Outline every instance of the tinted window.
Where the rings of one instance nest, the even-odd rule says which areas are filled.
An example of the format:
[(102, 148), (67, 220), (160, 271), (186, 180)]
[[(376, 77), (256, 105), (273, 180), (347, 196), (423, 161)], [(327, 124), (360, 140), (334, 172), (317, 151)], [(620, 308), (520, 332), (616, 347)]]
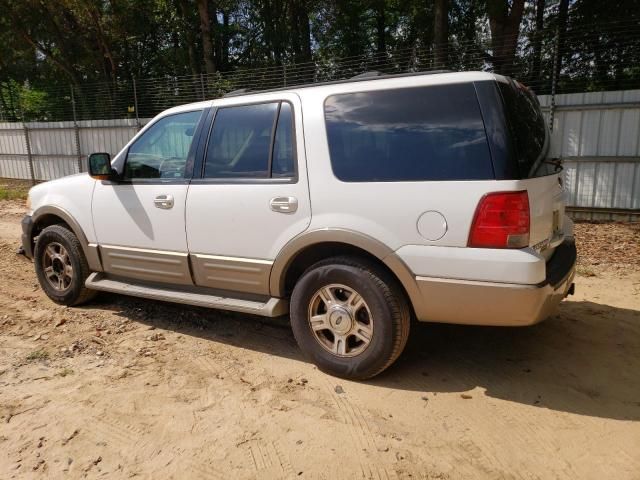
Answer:
[(450, 85), (366, 92), (331, 96), (325, 101), (325, 115), (332, 167), (335, 175), (343, 181), (404, 181), (493, 179), (493, 171), (488, 144), (473, 84), (455, 84)]
[(527, 88), (516, 82), (505, 83), (498, 82), (504, 101), (509, 128), (513, 139), (520, 177), (527, 178), (534, 176), (541, 176), (554, 173), (554, 166), (542, 162), (546, 157), (548, 148), (547, 127), (536, 96)]
[(202, 111), (193, 111), (167, 116), (157, 121), (148, 129), (130, 146), (127, 156), (124, 172), (124, 179), (151, 179), (155, 178), (180, 179), (185, 178), (188, 153), (192, 143), (195, 130), (201, 115)]
[(295, 166), (293, 146), (293, 121), (290, 103), (282, 102), (275, 135), (272, 164), (272, 177), (290, 177), (294, 175), (295, 170)]
[(264, 178), (269, 177), (269, 159), (272, 144), (271, 140), (278, 109), (278, 103), (261, 104), (222, 108), (217, 111), (207, 150), (205, 166), (205, 178), (251, 177), (256, 178)]

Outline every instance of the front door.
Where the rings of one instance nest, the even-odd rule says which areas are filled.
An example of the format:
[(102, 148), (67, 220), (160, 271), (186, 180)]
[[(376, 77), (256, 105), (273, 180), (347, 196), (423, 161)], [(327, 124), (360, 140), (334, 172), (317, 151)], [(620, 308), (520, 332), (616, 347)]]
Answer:
[(189, 188), (186, 211), (187, 238), (195, 282), (199, 285), (224, 290), (265, 295), (269, 294), (269, 277), (273, 261), (280, 250), (287, 242), (307, 228), (311, 218), (299, 97), (293, 94), (274, 94), (272, 101), (264, 100), (260, 103), (244, 103), (240, 100), (227, 100), (225, 105), (217, 109), (206, 148), (202, 155), (201, 178), (194, 178)]
[(177, 284), (192, 284), (189, 268), (185, 228), (185, 205), (188, 185), (192, 172), (192, 162), (188, 161), (197, 126), (202, 116), (202, 109), (163, 116), (142, 132), (128, 148), (121, 181), (112, 183), (106, 182), (97, 182), (93, 196), (92, 211), (96, 232), (105, 272), (122, 277), (157, 282)]

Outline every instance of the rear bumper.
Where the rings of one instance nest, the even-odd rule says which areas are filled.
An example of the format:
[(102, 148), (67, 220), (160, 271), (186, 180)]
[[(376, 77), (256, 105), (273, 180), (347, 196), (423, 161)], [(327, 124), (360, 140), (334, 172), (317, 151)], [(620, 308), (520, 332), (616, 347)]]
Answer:
[(22, 249), (23, 253), (27, 258), (32, 259), (33, 257), (32, 233), (33, 227), (33, 221), (31, 215), (25, 215), (21, 221), (22, 233), (21, 237)]
[(570, 292), (575, 274), (575, 267), (577, 254), (575, 244), (572, 240), (567, 240), (557, 248), (553, 256), (546, 265), (546, 279), (537, 285), (528, 285), (420, 277), (415, 277), (423, 300), (423, 306), (419, 314), (419, 320), (425, 321), (475, 325), (520, 326), (532, 325), (547, 318), (555, 308)]

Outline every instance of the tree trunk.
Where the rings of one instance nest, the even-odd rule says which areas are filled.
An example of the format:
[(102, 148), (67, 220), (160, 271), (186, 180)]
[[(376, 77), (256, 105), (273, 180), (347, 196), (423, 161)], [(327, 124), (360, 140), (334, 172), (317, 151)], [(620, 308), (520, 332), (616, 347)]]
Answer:
[(530, 82), (534, 88), (539, 87), (541, 78), (541, 69), (542, 43), (544, 23), (544, 18), (545, 0), (536, 0), (536, 27), (533, 42), (533, 55), (532, 68), (530, 78)]
[(103, 69), (105, 80), (115, 82), (117, 74), (117, 65), (112, 52), (101, 25), (101, 13), (95, 8), (90, 8), (89, 13), (90, 17), (96, 30), (96, 38), (97, 46), (100, 51), (103, 58), (101, 59), (100, 63)]
[(449, 10), (448, 0), (435, 0), (434, 23), (434, 68), (442, 68), (446, 67), (448, 57), (447, 53), (448, 47), (448, 8)]
[(513, 0), (509, 9), (509, 0), (487, 0), (487, 7), (492, 40), (492, 59), (495, 72), (507, 75), (513, 75), (513, 66), (517, 45), (520, 25), (524, 9), (524, 0)]
[(386, 23), (385, 0), (379, 0), (376, 4), (376, 42), (377, 52), (380, 56), (386, 52)]
[(292, 30), (292, 45), (295, 45), (294, 52), (296, 63), (302, 63), (311, 61), (311, 37), (309, 13), (306, 0), (292, 0), (291, 5), (291, 19), (293, 23)]
[(200, 21), (200, 28), (203, 46), (203, 52), (206, 74), (212, 74), (216, 72), (216, 68), (214, 58), (214, 50), (212, 40), (208, 0), (197, 0), (197, 4)]
[(259, 15), (263, 28), (263, 37), (265, 52), (265, 56), (269, 56), (276, 65), (282, 65), (284, 58), (284, 43), (282, 38), (283, 34), (282, 29), (286, 27), (286, 11), (289, 5), (282, 3), (284, 2), (267, 0), (262, 3)]
[(559, 5), (558, 16), (558, 27), (556, 51), (556, 56), (554, 70), (556, 81), (558, 80), (561, 72), (565, 47), (566, 32), (568, 16), (569, 0), (561, 0)]
[(300, 62), (310, 62), (312, 59), (312, 44), (310, 23), (309, 12), (306, 6), (307, 5), (303, 5), (299, 13), (300, 25), (301, 49), (301, 55)]
[(4, 114), (5, 115), (0, 115), (0, 118), (4, 121), (10, 121), (12, 115), (5, 99), (4, 94), (4, 84), (0, 82), (0, 113)]
[(186, 43), (189, 65), (192, 75), (195, 76), (199, 75), (200, 71), (195, 48), (196, 39), (190, 24), (188, 14), (189, 8), (186, 0), (177, 0), (177, 8), (182, 21), (184, 34), (185, 34), (184, 39)]
[(229, 59), (229, 45), (230, 41), (229, 22), (229, 14), (227, 10), (223, 10), (222, 14), (223, 20), (221, 41), (222, 39), (221, 52), (221, 64), (223, 69), (228, 69)]

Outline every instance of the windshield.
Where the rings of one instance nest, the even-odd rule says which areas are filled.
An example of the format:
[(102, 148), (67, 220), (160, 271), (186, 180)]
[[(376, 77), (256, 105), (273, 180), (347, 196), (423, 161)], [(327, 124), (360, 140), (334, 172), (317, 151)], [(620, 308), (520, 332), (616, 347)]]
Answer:
[(499, 87), (505, 104), (507, 118), (515, 146), (518, 168), (521, 178), (539, 177), (556, 173), (557, 169), (555, 165), (545, 162), (548, 151), (549, 138), (547, 126), (537, 98), (530, 90), (518, 82), (511, 81), (508, 83), (498, 82)]

